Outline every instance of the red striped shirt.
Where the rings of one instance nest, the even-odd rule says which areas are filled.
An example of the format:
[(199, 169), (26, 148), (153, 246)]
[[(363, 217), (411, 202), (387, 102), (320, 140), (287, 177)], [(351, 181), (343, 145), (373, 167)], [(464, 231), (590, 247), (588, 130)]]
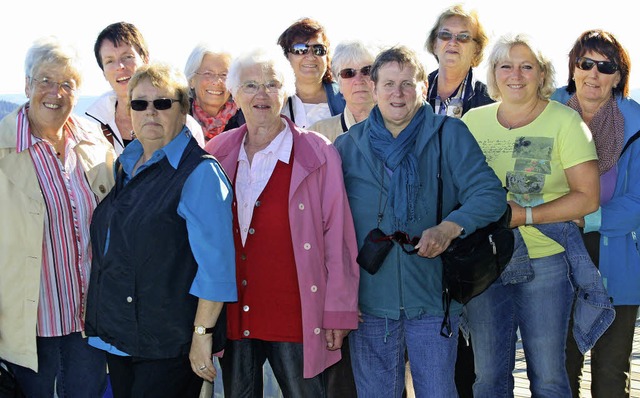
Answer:
[(27, 116), (28, 109), (24, 108), (18, 115), (16, 152), (28, 150), (32, 160), (45, 203), (46, 215), (44, 219), (41, 280), (41, 287), (38, 308), (37, 335), (43, 337), (62, 336), (83, 330), (83, 304), (89, 280), (91, 262), (89, 228), (92, 214), (98, 201), (91, 189), (81, 164), (74, 150), (75, 145), (84, 140), (92, 141), (89, 133), (78, 127), (72, 115), (64, 126), (63, 131), (65, 135), (65, 157), (62, 161), (58, 159), (54, 147), (48, 142), (32, 135)]

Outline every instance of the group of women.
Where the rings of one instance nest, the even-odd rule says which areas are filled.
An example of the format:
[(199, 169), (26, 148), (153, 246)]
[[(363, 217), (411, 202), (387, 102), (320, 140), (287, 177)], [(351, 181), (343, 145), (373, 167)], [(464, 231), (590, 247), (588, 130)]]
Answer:
[[(488, 58), (486, 85), (474, 74), (489, 40), (476, 14), (454, 5), (438, 16), (424, 46), (438, 60), (438, 69), (428, 74), (416, 52), (401, 45), (381, 50), (357, 41), (340, 43), (332, 55), (326, 31), (315, 19), (300, 19), (283, 32), (275, 49), (256, 49), (237, 56), (202, 43), (191, 52), (183, 73), (168, 65), (151, 62), (143, 37), (133, 25), (122, 22), (105, 27), (95, 43), (96, 60), (113, 89), (86, 111), (103, 129), (72, 114), (81, 80), (74, 51), (51, 37), (37, 41), (28, 52), (25, 67), (27, 103), (0, 122), (0, 247), (0, 354), (28, 396), (101, 396), (109, 377), (115, 396), (199, 396), (203, 381), (216, 378), (213, 356), (219, 356), (226, 397), (263, 396), (263, 364), (268, 361), (285, 397), (403, 396), (407, 357), (416, 397), (511, 397), (517, 332), (522, 339), (533, 397), (578, 397), (584, 352), (592, 350), (592, 397), (628, 396), (630, 356), (640, 296), (639, 207), (640, 144), (633, 144), (640, 129), (640, 106), (629, 98), (630, 55), (611, 33), (593, 29), (580, 35), (570, 52), (568, 86), (554, 89), (554, 67), (527, 35), (506, 35), (497, 40)], [(466, 305), (451, 304), (452, 335), (442, 332), (442, 263), (438, 256), (453, 242), (498, 219), (509, 205), (515, 244), (512, 260), (496, 282)], [(358, 254), (369, 249), (374, 230), (395, 241), (376, 272), (359, 271)], [(442, 220), (438, 219), (437, 191), (442, 191)]]

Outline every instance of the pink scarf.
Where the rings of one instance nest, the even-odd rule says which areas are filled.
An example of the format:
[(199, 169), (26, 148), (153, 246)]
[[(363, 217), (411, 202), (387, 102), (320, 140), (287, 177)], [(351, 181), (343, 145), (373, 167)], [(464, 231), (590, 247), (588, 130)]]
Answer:
[(228, 122), (236, 113), (238, 109), (232, 98), (228, 100), (215, 116), (211, 116), (199, 106), (198, 106), (196, 101), (193, 101), (192, 110), (193, 115), (198, 121), (202, 127), (206, 141), (208, 141), (217, 135), (224, 131), (225, 127)]

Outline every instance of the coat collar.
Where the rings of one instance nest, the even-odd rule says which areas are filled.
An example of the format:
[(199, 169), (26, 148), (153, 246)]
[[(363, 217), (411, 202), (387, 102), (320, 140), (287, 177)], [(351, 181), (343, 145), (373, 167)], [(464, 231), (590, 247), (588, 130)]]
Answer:
[[(327, 161), (320, 149), (319, 145), (330, 145), (327, 139), (316, 134), (300, 128), (293, 123), (288, 117), (281, 115), (281, 117), (288, 125), (293, 135), (293, 146), (294, 154), (293, 158), (292, 187), (297, 187), (306, 176), (323, 165)], [(210, 141), (211, 145), (207, 145), (207, 149), (212, 152), (222, 165), (229, 176), (233, 179), (236, 172), (240, 146), (247, 131), (247, 126), (244, 124), (238, 128), (224, 132)], [(319, 139), (310, 139), (309, 134), (313, 134)], [(290, 192), (294, 192), (293, 188)]]

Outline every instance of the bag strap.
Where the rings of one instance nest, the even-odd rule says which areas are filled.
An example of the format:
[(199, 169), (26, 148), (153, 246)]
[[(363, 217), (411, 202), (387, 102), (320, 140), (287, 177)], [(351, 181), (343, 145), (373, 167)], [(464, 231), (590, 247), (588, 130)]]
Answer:
[(620, 158), (622, 155), (628, 148), (632, 143), (640, 137), (640, 130), (634, 134), (626, 143), (623, 148), (620, 154)]
[[(453, 334), (450, 317), (450, 307), (452, 299), (447, 281), (445, 277), (444, 264), (442, 262), (442, 303), (444, 311), (444, 317), (441, 326), (440, 334), (444, 337), (450, 338)], [(436, 225), (439, 225), (442, 221), (442, 193), (443, 189), (442, 172), (442, 130), (448, 116), (445, 116), (445, 118), (438, 128), (437, 134), (439, 151), (439, 155), (437, 171), (437, 202), (436, 209), (437, 221)]]

